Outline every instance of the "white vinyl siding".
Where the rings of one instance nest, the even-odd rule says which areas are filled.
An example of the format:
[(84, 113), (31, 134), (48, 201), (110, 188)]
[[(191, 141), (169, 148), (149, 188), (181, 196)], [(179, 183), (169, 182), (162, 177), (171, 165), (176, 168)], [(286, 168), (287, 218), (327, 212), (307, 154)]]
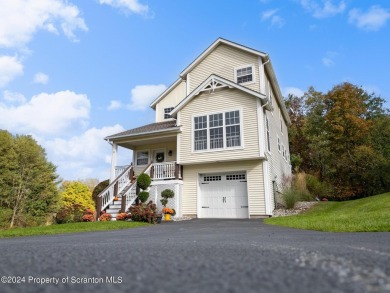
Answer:
[[(221, 163), (205, 164), (201, 164), (184, 166), (183, 171), (183, 177), (185, 181), (183, 187), (183, 196), (182, 201), (183, 215), (197, 215), (198, 208), (199, 174), (216, 174), (217, 177), (221, 173), (242, 172), (246, 172), (247, 178), (248, 203), (249, 217), (265, 215), (265, 208), (264, 187), (262, 167), (262, 160), (241, 160), (243, 161)], [(214, 179), (210, 177), (210, 181)], [(214, 180), (218, 180), (215, 177)]]
[[(180, 163), (185, 164), (207, 162), (212, 162), (218, 160), (224, 161), (246, 159), (259, 157), (259, 151), (257, 123), (256, 98), (239, 90), (231, 89), (225, 89), (210, 93), (202, 93), (193, 98), (180, 112), (180, 118), (181, 132), (179, 135), (181, 143), (180, 152)], [(237, 130), (238, 122), (236, 114), (228, 115), (227, 125), (224, 128), (229, 127), (226, 135), (230, 145), (241, 145), (236, 147), (210, 150), (209, 148), (201, 150), (205, 142), (201, 140), (207, 137), (207, 130), (204, 128), (195, 129), (206, 125), (202, 124), (196, 125), (195, 117), (207, 117), (209, 115), (236, 111), (238, 103), (240, 106), (240, 133)], [(197, 141), (200, 145), (196, 150), (195, 143)], [(240, 139), (236, 138), (240, 134)], [(195, 133), (199, 130), (199, 134)]]
[[(137, 158), (136, 153), (144, 151), (148, 151), (148, 163), (152, 160), (153, 152), (154, 150), (165, 149), (165, 161), (167, 162), (174, 161), (178, 160), (176, 158), (177, 153), (176, 146), (176, 142), (172, 141), (173, 142), (168, 142), (156, 144), (150, 144), (144, 145), (137, 147), (134, 151), (134, 171), (137, 176), (144, 170), (147, 165), (137, 165)], [(172, 151), (171, 153), (168, 151)]]
[(174, 88), (160, 101), (156, 104), (156, 122), (163, 122), (165, 119), (165, 114), (164, 109), (167, 108), (175, 106), (183, 99), (186, 97), (186, 84), (184, 81), (180, 83)]
[[(232, 81), (236, 82), (235, 74), (236, 75), (235, 68), (239, 68), (243, 66), (258, 64), (258, 56), (254, 55), (232, 47), (222, 44), (216, 48), (189, 73), (190, 77), (190, 93), (207, 78), (212, 74), (215, 74)], [(259, 73), (258, 66), (253, 66), (253, 82), (248, 84), (241, 84), (255, 91), (259, 92)]]

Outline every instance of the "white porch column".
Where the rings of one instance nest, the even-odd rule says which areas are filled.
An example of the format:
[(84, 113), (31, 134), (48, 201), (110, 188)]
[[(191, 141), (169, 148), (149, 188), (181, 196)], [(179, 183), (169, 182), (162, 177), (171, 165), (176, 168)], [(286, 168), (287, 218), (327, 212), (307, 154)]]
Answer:
[(112, 151), (111, 166), (110, 183), (114, 181), (115, 179), (115, 168), (117, 164), (117, 157), (118, 147), (116, 143), (113, 143), (112, 146)]

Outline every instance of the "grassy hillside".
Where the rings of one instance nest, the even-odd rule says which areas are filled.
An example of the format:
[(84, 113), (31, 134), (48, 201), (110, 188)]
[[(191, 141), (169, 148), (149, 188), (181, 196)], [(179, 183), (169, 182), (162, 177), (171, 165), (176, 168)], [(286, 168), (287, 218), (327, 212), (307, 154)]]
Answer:
[(312, 230), (338, 232), (370, 232), (383, 231), (390, 232), (390, 192), (383, 194), (361, 199), (342, 202), (321, 202), (306, 213), (294, 216), (282, 217), (266, 219), (264, 223), (275, 225), (285, 226), (294, 228)]

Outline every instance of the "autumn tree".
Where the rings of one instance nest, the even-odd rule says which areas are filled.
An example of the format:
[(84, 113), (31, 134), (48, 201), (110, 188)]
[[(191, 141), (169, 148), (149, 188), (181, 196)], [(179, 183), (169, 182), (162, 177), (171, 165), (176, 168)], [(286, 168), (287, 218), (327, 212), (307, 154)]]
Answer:
[(80, 221), (84, 211), (87, 209), (94, 209), (94, 203), (92, 199), (92, 193), (88, 186), (78, 181), (64, 181), (60, 189), (61, 193), (61, 199), (60, 208), (57, 214), (57, 222), (61, 223), (72, 222), (76, 222)]
[(19, 226), (26, 226), (36, 224), (42, 224), (46, 216), (55, 211), (58, 195), (56, 186), (57, 180), (56, 167), (47, 160), (45, 150), (30, 136), (22, 135), (13, 136), (6, 131), (0, 131), (0, 137), (1, 145), (0, 150), (1, 154), (0, 165), (1, 170), (0, 179), (0, 204), (4, 209), (13, 210), (8, 227)]
[(390, 163), (389, 152), (390, 138), (389, 113), (384, 107), (384, 100), (374, 94), (369, 94), (360, 87), (347, 83), (343, 83), (333, 88), (325, 94), (317, 91), (312, 86), (303, 97), (289, 97), (286, 102), (289, 107), (294, 107), (290, 114), (292, 122), (290, 143), (292, 152), (291, 157), (298, 156), (302, 161), (300, 165), (301, 170), (315, 175), (322, 180), (332, 184), (335, 188), (334, 198), (345, 199), (366, 196), (389, 190), (389, 173)]

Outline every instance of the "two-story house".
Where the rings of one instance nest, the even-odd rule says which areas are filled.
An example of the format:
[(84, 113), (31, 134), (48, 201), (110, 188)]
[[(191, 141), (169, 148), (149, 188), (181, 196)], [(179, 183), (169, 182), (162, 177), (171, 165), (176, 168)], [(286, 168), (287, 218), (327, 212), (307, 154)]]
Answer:
[[(283, 177), (291, 175), (287, 127), (290, 122), (279, 86), (268, 54), (247, 47), (224, 39), (220, 38), (213, 43), (179, 74), (179, 78), (150, 105), (155, 112), (156, 122), (110, 136), (105, 139), (112, 144), (112, 161), (111, 184), (100, 196), (100, 209), (113, 208), (112, 198), (118, 194), (123, 197), (122, 210), (128, 208), (135, 198), (135, 183), (130, 179), (146, 171), (153, 179), (150, 196), (158, 205), (161, 191), (167, 188), (174, 189), (176, 196), (170, 203), (177, 211), (177, 215), (201, 218), (247, 218), (271, 216), (274, 208), (274, 191), (276, 186), (280, 186)], [(133, 150), (132, 166), (116, 169), (116, 157), (118, 146)]]

